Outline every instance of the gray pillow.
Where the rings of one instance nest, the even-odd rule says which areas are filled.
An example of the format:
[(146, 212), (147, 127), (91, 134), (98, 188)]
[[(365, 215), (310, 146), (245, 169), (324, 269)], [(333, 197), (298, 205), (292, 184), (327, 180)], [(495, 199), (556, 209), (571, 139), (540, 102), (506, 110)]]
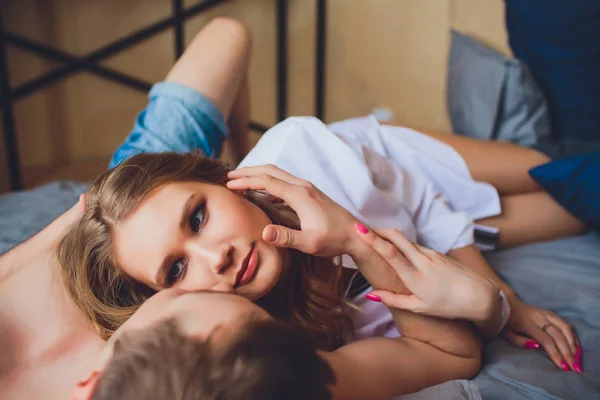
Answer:
[(448, 70), (447, 101), (454, 132), (467, 136), (484, 139), (508, 141), (527, 146), (550, 140), (551, 134), (550, 118), (546, 100), (526, 65), (517, 59), (509, 58), (482, 44), (473, 38), (452, 30), (452, 40)]
[(77, 202), (80, 194), (86, 190), (87, 184), (66, 181), (58, 181), (26, 191), (6, 193), (0, 196), (0, 255), (38, 232)]

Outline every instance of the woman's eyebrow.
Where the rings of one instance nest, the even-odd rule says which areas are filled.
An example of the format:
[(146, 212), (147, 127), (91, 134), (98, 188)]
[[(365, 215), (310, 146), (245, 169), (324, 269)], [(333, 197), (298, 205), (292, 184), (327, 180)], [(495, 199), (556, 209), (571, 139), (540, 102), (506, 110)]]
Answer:
[(193, 195), (190, 195), (185, 204), (182, 210), (182, 213), (180, 223), (180, 227), (182, 230), (186, 228), (185, 227), (187, 223), (189, 214), (192, 212), (192, 208), (194, 203), (195, 194), (191, 194)]

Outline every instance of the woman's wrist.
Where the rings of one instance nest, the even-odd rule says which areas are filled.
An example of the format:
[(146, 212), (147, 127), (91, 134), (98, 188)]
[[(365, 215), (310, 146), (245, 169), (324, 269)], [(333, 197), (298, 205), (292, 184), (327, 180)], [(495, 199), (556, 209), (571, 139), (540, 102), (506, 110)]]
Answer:
[(473, 313), (470, 319), (474, 322), (480, 324), (488, 324), (495, 319), (499, 312), (501, 307), (501, 297), (500, 295), (501, 291), (499, 287), (490, 281), (482, 285), (481, 286), (479, 291), (475, 291), (475, 297), (472, 301), (472, 304), (476, 305), (473, 309)]
[(366, 227), (358, 222), (352, 225), (350, 230), (348, 230), (348, 235), (344, 246), (345, 250), (345, 254), (347, 254), (353, 258), (355, 262), (362, 261), (367, 261), (373, 254), (372, 248), (365, 244), (365, 242), (357, 235), (357, 231), (363, 228), (368, 231)]
[(486, 311), (480, 315), (483, 317), (474, 322), (479, 332), (485, 337), (493, 337), (499, 334), (505, 327), (509, 320), (511, 312), (511, 307), (507, 298), (503, 291), (497, 288), (494, 291), (489, 293), (485, 301)]

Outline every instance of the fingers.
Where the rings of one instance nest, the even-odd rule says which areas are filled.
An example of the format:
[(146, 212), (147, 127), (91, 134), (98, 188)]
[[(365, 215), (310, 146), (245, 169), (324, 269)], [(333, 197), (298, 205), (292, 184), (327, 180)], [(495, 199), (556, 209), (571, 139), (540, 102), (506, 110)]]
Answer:
[(311, 254), (315, 250), (311, 248), (312, 242), (308, 241), (309, 237), (302, 232), (277, 225), (269, 225), (264, 228), (262, 235), (263, 240), (279, 247), (292, 248), (299, 250), (306, 253)]
[[(545, 330), (546, 334), (551, 337), (556, 347), (560, 353), (562, 357), (561, 368), (566, 370), (571, 369), (578, 372), (581, 372), (581, 368), (579, 364), (574, 357), (575, 352), (572, 352), (570, 347), (565, 336), (559, 328), (554, 325), (550, 323)], [(568, 363), (569, 368), (565, 369), (564, 366), (564, 362)]]
[(559, 329), (561, 330), (569, 345), (570, 349), (573, 354), (577, 354), (579, 352), (577, 347), (578, 343), (577, 337), (571, 326), (564, 320), (553, 313), (548, 313), (547, 317), (550, 323), (551, 323)]
[(511, 329), (507, 328), (502, 332), (502, 336), (507, 340), (514, 345), (518, 347), (522, 347), (527, 349), (538, 350), (542, 348), (538, 341), (526, 336), (520, 335)]
[(421, 250), (421, 248), (411, 242), (401, 233), (396, 229), (378, 229), (374, 231), (380, 236), (389, 241), (398, 249), (399, 249), (412, 265), (418, 268), (425, 261), (431, 260), (429, 256)]
[(291, 205), (300, 195), (302, 190), (309, 190), (303, 186), (298, 186), (277, 178), (270, 175), (260, 175), (262, 176), (241, 177), (227, 182), (227, 188), (234, 190), (243, 190), (247, 189), (256, 190), (264, 190), (270, 194), (282, 199), (287, 203)]
[(414, 272), (414, 268), (395, 245), (377, 235), (376, 233), (360, 224), (356, 224), (355, 226), (360, 238), (381, 256), (393, 268), (402, 280), (409, 282), (412, 278)]
[(422, 313), (426, 311), (426, 307), (425, 303), (414, 295), (410, 294), (410, 295), (397, 294), (386, 290), (372, 290), (367, 296), (368, 299), (372, 301), (381, 302), (387, 306), (387, 307), (405, 310), (417, 313)]
[(307, 184), (308, 182), (296, 177), (281, 169), (271, 164), (267, 165), (252, 167), (246, 167), (231, 171), (228, 174), (228, 178), (235, 179), (243, 177), (248, 177), (265, 175), (269, 175), (286, 182), (292, 184), (301, 186)]
[(565, 371), (569, 371), (569, 366), (566, 361), (564, 356), (557, 345), (555, 339), (546, 332), (540, 328), (536, 326), (531, 334), (533, 338), (537, 341), (546, 352), (555, 365)]
[(539, 349), (541, 348), (540, 344), (536, 341), (529, 337), (517, 334), (516, 332), (509, 328), (508, 328), (503, 331), (502, 336), (515, 346), (520, 347), (531, 349)]

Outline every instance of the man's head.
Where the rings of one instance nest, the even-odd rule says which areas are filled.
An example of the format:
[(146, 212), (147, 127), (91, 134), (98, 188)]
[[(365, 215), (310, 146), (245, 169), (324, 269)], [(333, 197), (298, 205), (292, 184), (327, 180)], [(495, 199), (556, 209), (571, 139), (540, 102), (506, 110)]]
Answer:
[(334, 375), (327, 363), (317, 355), (315, 344), (302, 332), (283, 323), (272, 320), (268, 314), (251, 302), (239, 296), (214, 292), (186, 293), (171, 290), (161, 292), (149, 300), (108, 342), (97, 370), (76, 387), (73, 399), (190, 399), (330, 399), (328, 385), (334, 383)]

